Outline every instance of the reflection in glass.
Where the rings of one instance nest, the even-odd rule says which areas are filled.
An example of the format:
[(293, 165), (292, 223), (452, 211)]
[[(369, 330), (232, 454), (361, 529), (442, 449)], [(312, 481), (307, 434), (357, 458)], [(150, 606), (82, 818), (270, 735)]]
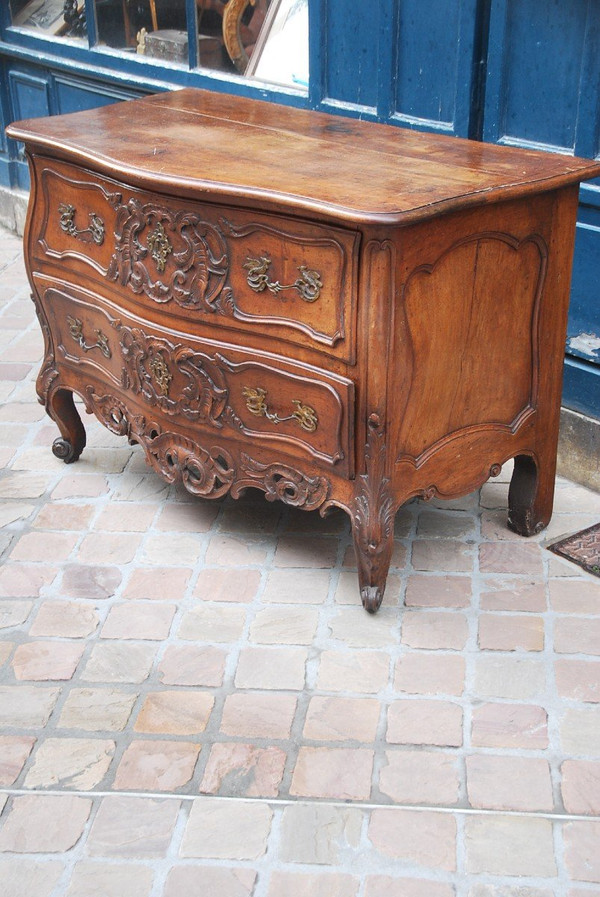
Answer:
[[(93, 10), (97, 44), (117, 51), (184, 67), (193, 66), (257, 78), (263, 81), (305, 88), (308, 82), (308, 0), (195, 0), (194, 4), (181, 0), (94, 0), (86, 5), (88, 14)], [(86, 37), (85, 0), (9, 0), (13, 25), (37, 31), (42, 36)], [(189, 48), (189, 34), (197, 34), (197, 44)], [(188, 23), (188, 15), (194, 16), (194, 22)]]
[(59, 35), (64, 33), (67, 29), (64, 17), (65, 0), (11, 0), (10, 6), (13, 24), (22, 27), (33, 30), (44, 35)]
[(99, 43), (125, 52), (136, 53), (187, 65), (188, 61), (188, 48), (185, 0), (95, 0), (95, 7), (98, 39)]
[(273, 0), (270, 6), (262, 29), (245, 73), (270, 82), (307, 88), (309, 66), (308, 43), (308, 0)]

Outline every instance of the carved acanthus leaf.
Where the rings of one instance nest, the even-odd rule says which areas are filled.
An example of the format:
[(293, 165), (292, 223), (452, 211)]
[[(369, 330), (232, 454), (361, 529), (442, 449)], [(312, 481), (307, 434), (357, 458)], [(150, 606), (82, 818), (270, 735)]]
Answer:
[(387, 541), (393, 533), (395, 510), (393, 499), (390, 489), (390, 478), (385, 476), (386, 456), (385, 434), (376, 415), (372, 415), (368, 424), (368, 438), (365, 456), (366, 466), (366, 474), (360, 475), (361, 488), (355, 500), (353, 515), (357, 537), (363, 551), (371, 557), (381, 553)]
[(235, 498), (246, 488), (255, 487), (264, 491), (268, 501), (280, 500), (289, 505), (310, 510), (318, 508), (328, 498), (330, 487), (329, 481), (324, 476), (308, 477), (285, 464), (263, 464), (242, 453), (241, 458), (241, 469), (244, 475), (237, 480), (232, 494)]

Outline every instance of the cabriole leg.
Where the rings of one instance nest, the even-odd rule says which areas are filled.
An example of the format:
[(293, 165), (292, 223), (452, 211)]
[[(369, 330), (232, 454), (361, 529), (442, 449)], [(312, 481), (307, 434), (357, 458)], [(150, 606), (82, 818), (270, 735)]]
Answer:
[(352, 531), (358, 567), (358, 574), (362, 605), (370, 613), (375, 613), (381, 605), (392, 554), (394, 531), (395, 505), (390, 489), (390, 482), (386, 469), (386, 455), (385, 432), (378, 414), (373, 412), (367, 420), (367, 440), (365, 454), (366, 473), (357, 477), (357, 489), (351, 511)]
[(554, 485), (556, 465), (555, 457), (537, 462), (529, 455), (515, 456), (515, 465), (509, 489), (508, 504), (508, 527), (522, 536), (532, 536), (542, 531), (549, 523), (552, 513), (554, 494)]
[(59, 428), (61, 436), (54, 440), (52, 448), (53, 454), (66, 463), (72, 463), (77, 461), (86, 443), (86, 433), (79, 414), (75, 406), (72, 391), (65, 389), (55, 389), (49, 397), (47, 405), (47, 411), (49, 415), (55, 422)]

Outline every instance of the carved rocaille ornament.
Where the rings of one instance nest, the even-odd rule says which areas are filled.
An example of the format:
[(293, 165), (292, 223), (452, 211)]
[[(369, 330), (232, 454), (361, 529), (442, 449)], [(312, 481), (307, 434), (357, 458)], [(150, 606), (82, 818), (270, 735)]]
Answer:
[(203, 447), (187, 437), (172, 431), (162, 431), (159, 424), (147, 420), (144, 415), (130, 413), (122, 400), (110, 394), (98, 395), (92, 386), (88, 386), (85, 395), (86, 404), (111, 431), (141, 445), (151, 466), (169, 482), (181, 482), (190, 493), (208, 498), (218, 498), (230, 492), (235, 499), (247, 488), (257, 488), (265, 493), (267, 500), (279, 500), (292, 506), (309, 510), (317, 509), (326, 502), (331, 488), (328, 479), (322, 476), (309, 477), (288, 465), (278, 463), (262, 464), (243, 451), (237, 464), (229, 451), (219, 446)]
[[(137, 395), (141, 394), (147, 403), (158, 407), (169, 415), (182, 415), (189, 420), (199, 420), (220, 429), (226, 423), (234, 423), (239, 426), (237, 419), (228, 404), (229, 390), (222, 370), (217, 359), (182, 345), (174, 345), (166, 340), (148, 335), (138, 328), (129, 328), (115, 321), (120, 333), (121, 351), (124, 363), (122, 374), (122, 386)], [(175, 376), (178, 381), (177, 389), (170, 389)]]
[(182, 307), (213, 311), (221, 310), (224, 303), (231, 301), (229, 289), (223, 290), (228, 270), (227, 248), (221, 233), (197, 214), (183, 210), (177, 211), (152, 203), (143, 204), (132, 197), (127, 203), (118, 207), (115, 230), (115, 251), (110, 261), (107, 273), (107, 278), (129, 287), (135, 293), (144, 293), (155, 302), (162, 303), (173, 301)]

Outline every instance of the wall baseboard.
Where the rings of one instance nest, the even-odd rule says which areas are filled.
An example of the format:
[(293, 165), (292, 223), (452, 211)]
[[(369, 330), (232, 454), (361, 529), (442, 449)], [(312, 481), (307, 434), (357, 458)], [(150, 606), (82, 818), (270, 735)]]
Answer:
[(0, 185), (0, 224), (9, 230), (22, 236), (24, 230), (29, 194), (27, 191), (13, 189)]
[(561, 412), (558, 454), (558, 474), (600, 492), (600, 420), (588, 417), (575, 411), (562, 407)]

